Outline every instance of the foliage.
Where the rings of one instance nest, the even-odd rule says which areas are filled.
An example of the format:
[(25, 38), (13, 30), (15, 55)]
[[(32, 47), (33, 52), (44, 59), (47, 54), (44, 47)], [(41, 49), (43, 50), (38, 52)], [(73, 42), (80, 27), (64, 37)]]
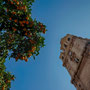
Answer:
[[(29, 57), (33, 56), (34, 60), (35, 59), (35, 55), (36, 57), (39, 53), (40, 48), (45, 46), (44, 43), (45, 38), (42, 35), (41, 37), (41, 33), (45, 34), (46, 30), (46, 26), (41, 23), (37, 21), (32, 19), (31, 14), (31, 9), (32, 3), (35, 1), (33, 0), (0, 0), (0, 60), (3, 62), (5, 61), (5, 57), (6, 59), (8, 55), (9, 57), (9, 58), (15, 58), (17, 62), (18, 59), (23, 60), (25, 60), (27, 62)], [(4, 64), (5, 63), (0, 63), (0, 65), (2, 69), (0, 69), (0, 76), (1, 78), (2, 76), (2, 80), (0, 77), (1, 84), (0, 89), (1, 87), (2, 89), (3, 83), (5, 87), (5, 84), (7, 88), (10, 88), (10, 82), (7, 85), (5, 82), (8, 80), (10, 81), (11, 80), (12, 75), (9, 73), (5, 71), (5, 67)], [(8, 53), (8, 51), (12, 51), (11, 55), (9, 56)], [(5, 79), (4, 77), (5, 75)], [(7, 80), (6, 78), (7, 76)]]
[(8, 52), (7, 51), (3, 53), (5, 54), (2, 56), (0, 55), (1, 56), (0, 59), (0, 90), (9, 90), (9, 89), (11, 86), (11, 80), (15, 80), (13, 79), (15, 78), (13, 74), (12, 76), (11, 73), (6, 71), (6, 68), (4, 64), (5, 63), (5, 59), (7, 56)]

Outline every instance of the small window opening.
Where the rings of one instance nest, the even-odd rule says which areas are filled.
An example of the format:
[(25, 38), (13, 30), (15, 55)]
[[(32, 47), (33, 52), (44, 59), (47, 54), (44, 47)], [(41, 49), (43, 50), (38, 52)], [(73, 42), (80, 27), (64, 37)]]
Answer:
[(77, 64), (79, 61), (79, 60), (80, 59), (76, 58), (74, 59)]
[(72, 82), (74, 85), (76, 83), (74, 79)]
[(68, 41), (70, 41), (70, 38), (68, 38)]
[(62, 59), (64, 59), (64, 56), (62, 56)]
[(65, 49), (67, 46), (65, 43), (64, 45)]
[(79, 86), (80, 87), (81, 87), (80, 83)]
[(64, 59), (63, 55), (62, 58), (63, 59)]

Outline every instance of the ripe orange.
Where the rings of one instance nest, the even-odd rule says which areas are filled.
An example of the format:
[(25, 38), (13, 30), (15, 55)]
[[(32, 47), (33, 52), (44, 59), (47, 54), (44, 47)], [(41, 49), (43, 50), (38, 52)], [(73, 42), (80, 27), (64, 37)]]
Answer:
[(22, 29), (25, 31), (26, 31), (26, 28)]
[(23, 57), (23, 61), (25, 59), (24, 55)]
[(28, 35), (28, 37), (31, 37), (31, 35)]
[(26, 6), (23, 6), (24, 9), (26, 9)]
[(21, 59), (24, 60), (24, 56), (22, 56)]
[(46, 30), (44, 28), (43, 32), (45, 35)]
[(31, 52), (31, 50), (28, 50), (28, 52)]
[(33, 55), (30, 53), (29, 52), (28, 57), (31, 57)]
[(27, 32), (24, 34), (27, 35)]
[(30, 27), (32, 27), (34, 23), (32, 22), (31, 21)]
[(32, 48), (32, 52), (33, 52), (37, 49), (36, 48), (34, 45)]
[(23, 21), (24, 24), (26, 21)]
[(29, 35), (31, 33), (29, 30)]
[(31, 55), (28, 55), (28, 57), (31, 57)]
[(6, 83), (10, 83), (11, 81), (10, 80), (6, 80)]
[(22, 21), (19, 21), (20, 24), (22, 24)]
[(18, 57), (15, 58), (17, 62), (18, 58)]
[(2, 90), (5, 90), (5, 86), (4, 87), (3, 85)]
[(16, 14), (16, 12), (12, 12), (12, 14)]
[(27, 21), (29, 18), (30, 17), (26, 17)]
[(41, 24), (41, 28), (43, 28), (43, 24)]
[(24, 56), (24, 60), (27, 59), (27, 56)]
[(28, 20), (27, 22), (26, 20), (26, 24), (29, 24)]
[(25, 24), (21, 24), (22, 28), (24, 25)]
[(36, 41), (30, 40), (30, 41), (33, 45), (35, 42)]
[(14, 31), (16, 31), (16, 28), (13, 28)]
[(16, 78), (12, 77), (10, 78), (13, 80)]
[(17, 20), (14, 20), (14, 22), (17, 22)]
[(12, 18), (9, 18), (9, 20), (12, 20)]
[(12, 2), (11, 0), (11, 4), (15, 4)]
[(28, 60), (29, 59), (25, 59), (26, 63)]
[(17, 5), (19, 5), (19, 2), (17, 0)]
[(21, 8), (17, 6), (17, 9), (19, 9)]

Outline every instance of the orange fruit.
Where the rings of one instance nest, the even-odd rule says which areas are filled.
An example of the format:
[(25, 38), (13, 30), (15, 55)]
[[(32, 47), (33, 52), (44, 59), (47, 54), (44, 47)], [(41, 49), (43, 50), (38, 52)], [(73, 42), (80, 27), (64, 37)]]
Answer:
[(14, 20), (14, 22), (17, 22), (17, 20)]
[(11, 4), (15, 4), (12, 2), (11, 0)]
[(46, 30), (44, 28), (43, 32), (45, 35)]
[(27, 12), (26, 8), (25, 10), (24, 8), (24, 12)]
[(28, 37), (31, 37), (31, 35), (28, 35)]
[(26, 9), (26, 6), (23, 6), (24, 9)]
[(27, 56), (24, 56), (24, 60), (27, 59)]
[(27, 32), (24, 34), (27, 35)]
[(31, 52), (31, 50), (28, 50), (28, 52)]
[(28, 57), (31, 57), (31, 55), (28, 55)]
[(10, 83), (11, 81), (10, 80), (6, 80), (6, 83)]
[(13, 80), (16, 78), (12, 77), (10, 78)]
[(18, 7), (17, 5), (17, 9), (21, 9)]
[(43, 24), (41, 24), (41, 28), (43, 28)]
[(42, 28), (40, 27), (41, 32), (42, 30)]
[(5, 86), (4, 87), (3, 85), (2, 90), (5, 90)]
[(22, 21), (19, 21), (20, 24), (22, 24)]
[(33, 48), (32, 46), (32, 51), (33, 53), (36, 49), (35, 45)]
[(12, 14), (16, 14), (16, 12), (12, 12)]
[(29, 35), (31, 33), (29, 30)]
[(26, 24), (29, 24), (28, 20), (27, 22), (26, 20)]
[(25, 31), (26, 31), (26, 28), (22, 29)]
[(34, 23), (33, 24), (33, 20), (30, 25), (30, 27), (32, 27)]
[(18, 57), (15, 58), (17, 62), (18, 58)]
[(15, 31), (16, 31), (16, 28), (12, 29)]
[(30, 40), (30, 41), (33, 45), (35, 42), (36, 41)]
[(26, 21), (23, 21), (24, 24)]
[(9, 20), (12, 20), (12, 18), (9, 18)]
[(24, 60), (24, 56), (22, 56), (21, 59)]
[(28, 57), (31, 57), (33, 55), (30, 53), (29, 52)]
[(25, 59), (26, 63), (28, 60), (29, 59)]
[(29, 18), (30, 17), (26, 17), (27, 21)]
[(25, 24), (21, 24), (22, 28), (24, 25)]
[(34, 24), (30, 24), (30, 27), (34, 26), (32, 25)]
[(19, 5), (19, 2), (17, 0), (17, 5)]

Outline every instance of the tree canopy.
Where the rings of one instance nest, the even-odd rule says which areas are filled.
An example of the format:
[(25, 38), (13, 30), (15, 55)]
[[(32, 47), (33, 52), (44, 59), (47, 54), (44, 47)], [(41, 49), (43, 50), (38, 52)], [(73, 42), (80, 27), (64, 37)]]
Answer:
[[(9, 89), (11, 86), (11, 80), (14, 80), (14, 75), (11, 75), (11, 73), (6, 71), (5, 64), (4, 66), (5, 60), (8, 56), (10, 60), (10, 58), (15, 58), (16, 61), (21, 60), (25, 60), (27, 62), (29, 57), (33, 56), (34, 60), (35, 58), (35, 56), (39, 55), (39, 52), (40, 48), (45, 46), (44, 42), (45, 38), (42, 36), (42, 32), (44, 35), (47, 30), (46, 31), (46, 26), (42, 24), (44, 23), (39, 22), (35, 19), (33, 20), (31, 16), (31, 7), (34, 0), (0, 0), (0, 90), (9, 90)], [(10, 50), (11, 52), (12, 50), (11, 55), (8, 54)]]

